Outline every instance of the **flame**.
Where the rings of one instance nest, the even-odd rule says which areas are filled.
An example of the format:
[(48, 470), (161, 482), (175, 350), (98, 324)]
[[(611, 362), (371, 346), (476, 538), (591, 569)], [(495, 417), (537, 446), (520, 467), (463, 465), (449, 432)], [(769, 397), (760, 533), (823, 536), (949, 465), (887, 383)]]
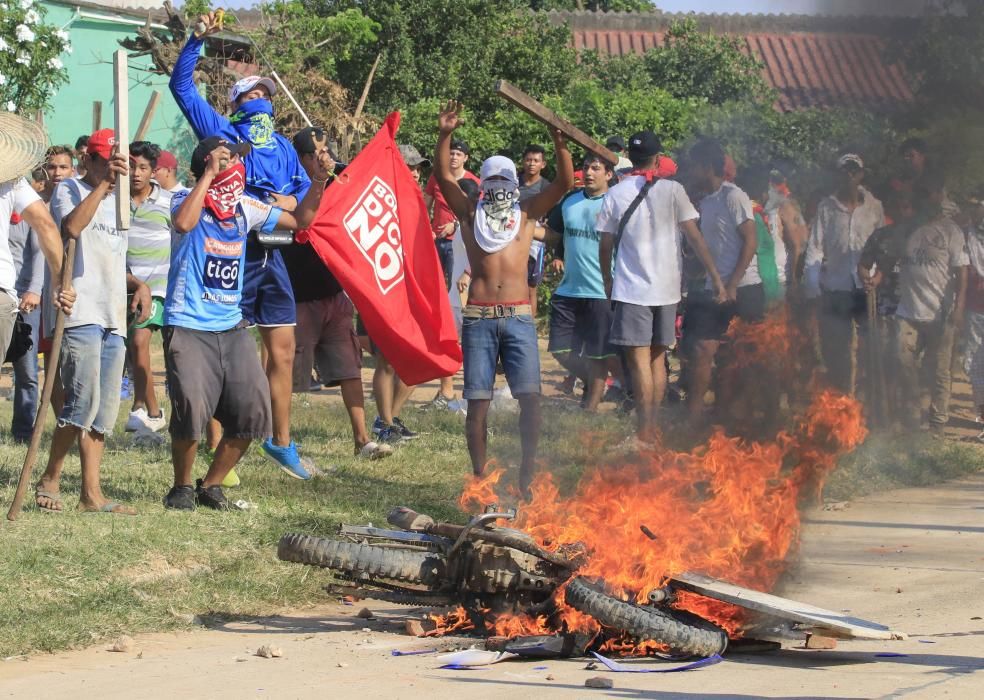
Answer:
[[(577, 543), (588, 554), (577, 574), (604, 579), (612, 593), (643, 604), (652, 590), (663, 587), (671, 576), (691, 570), (761, 591), (773, 590), (797, 541), (800, 525), (799, 502), (817, 497), (827, 475), (835, 468), (838, 458), (860, 444), (867, 435), (860, 405), (856, 400), (825, 389), (814, 394), (811, 405), (789, 430), (766, 442), (743, 441), (717, 430), (705, 444), (685, 453), (658, 447), (618, 464), (602, 463), (585, 473), (572, 494), (562, 496), (549, 472), (541, 471), (531, 485), (532, 497), (512, 526), (524, 530), (550, 551)], [(790, 331), (783, 312), (758, 325), (736, 323), (729, 332), (734, 365), (747, 368), (772, 363), (772, 376), (785, 377), (793, 363), (774, 359), (794, 353), (803, 341)], [(554, 596), (560, 611), (549, 619), (499, 616), (486, 623), (487, 631), (502, 635), (543, 634), (545, 629), (598, 632), (598, 622), (564, 605), (562, 589)], [(743, 609), (680, 591), (673, 605), (715, 622), (733, 637), (741, 636)], [(468, 511), (498, 500), (495, 490), (505, 470), (497, 469), (468, 485), (459, 502)], [(638, 645), (627, 639), (611, 639), (605, 647), (618, 652), (645, 653), (660, 649), (654, 644)], [(642, 525), (655, 535), (655, 540), (643, 533)]]

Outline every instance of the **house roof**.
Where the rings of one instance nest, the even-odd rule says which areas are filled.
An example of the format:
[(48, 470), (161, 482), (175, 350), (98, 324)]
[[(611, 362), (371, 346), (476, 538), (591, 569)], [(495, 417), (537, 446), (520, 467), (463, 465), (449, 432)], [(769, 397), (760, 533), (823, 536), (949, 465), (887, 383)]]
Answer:
[(668, 26), (674, 20), (692, 16), (703, 30), (740, 36), (744, 49), (763, 63), (763, 77), (779, 94), (776, 106), (780, 111), (793, 111), (810, 108), (850, 107), (881, 111), (890, 110), (914, 100), (911, 83), (900, 65), (891, 63), (884, 57), (889, 35), (912, 31), (911, 20), (880, 18), (875, 21), (853, 18), (777, 15), (672, 15), (660, 12), (640, 13), (549, 12), (548, 17), (555, 23), (566, 23), (571, 27), (575, 50), (594, 50), (611, 56), (640, 55), (663, 43)]

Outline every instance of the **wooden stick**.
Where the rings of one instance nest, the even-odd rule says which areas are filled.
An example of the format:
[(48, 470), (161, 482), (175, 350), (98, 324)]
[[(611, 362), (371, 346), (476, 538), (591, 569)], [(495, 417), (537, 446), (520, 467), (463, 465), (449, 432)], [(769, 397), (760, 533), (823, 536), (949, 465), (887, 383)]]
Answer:
[(92, 132), (98, 131), (101, 127), (102, 119), (102, 101), (93, 101), (92, 108)]
[(343, 137), (342, 150), (342, 157), (346, 158), (347, 160), (351, 158), (351, 147), (354, 140), (356, 128), (361, 134), (361, 129), (357, 128), (369, 93), (374, 76), (382, 57), (382, 51), (376, 57), (365, 82), (362, 92), (353, 116), (352, 123), (347, 129)]
[[(113, 63), (115, 122), (114, 128), (117, 152), (129, 160), (128, 97), (127, 53), (121, 49), (115, 52)], [(117, 229), (127, 231), (130, 227), (130, 179), (128, 175), (118, 175), (116, 179), (115, 192)]]
[(614, 166), (619, 161), (617, 155), (585, 133), (527, 94), (504, 80), (498, 80), (495, 85), (495, 92), (501, 97), (536, 119), (551, 128), (559, 130), (569, 139), (591, 152), (596, 154)]
[[(20, 513), (37, 457), (41, 440), (44, 430), (45, 419), (58, 371), (58, 367), (65, 322), (65, 313), (59, 307), (57, 314), (48, 372), (46, 372), (41, 399), (39, 405), (30, 442), (13, 500), (7, 514), (8, 521), (14, 521)], [(66, 289), (71, 286), (76, 248), (76, 239), (70, 238), (68, 244), (61, 274), (61, 288)]]
[(149, 129), (157, 107), (161, 97), (160, 91), (154, 90), (151, 95), (135, 134), (132, 141), (140, 141), (144, 140)]

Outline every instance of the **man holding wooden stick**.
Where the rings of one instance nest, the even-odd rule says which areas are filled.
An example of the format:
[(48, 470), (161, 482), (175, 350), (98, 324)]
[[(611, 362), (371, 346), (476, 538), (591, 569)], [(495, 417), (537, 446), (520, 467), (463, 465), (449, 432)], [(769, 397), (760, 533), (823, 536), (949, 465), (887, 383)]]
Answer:
[(459, 221), (472, 275), (468, 304), (463, 310), (462, 345), (464, 356), (464, 397), (468, 402), (466, 434), (474, 474), (482, 475), (486, 463), (487, 441), (487, 417), (495, 380), (497, 360), (501, 360), (512, 394), (519, 400), (522, 453), (519, 488), (528, 496), (533, 476), (540, 425), (540, 371), (535, 322), (532, 317), (527, 282), (527, 262), (535, 223), (553, 207), (573, 185), (573, 164), (563, 133), (552, 129), (557, 161), (557, 179), (539, 194), (520, 205), (516, 166), (509, 158), (497, 156), (487, 159), (481, 166), (481, 199), (476, 208), (463, 191), (449, 168), (452, 133), (461, 125), (461, 105), (451, 100), (438, 115), (440, 133), (436, 151), (435, 177), (448, 204)]
[(139, 310), (139, 321), (144, 322), (150, 313), (151, 302), (148, 288), (126, 272), (127, 234), (116, 225), (115, 178), (129, 173), (127, 158), (118, 151), (113, 129), (102, 129), (91, 135), (86, 148), (84, 177), (66, 180), (55, 188), (51, 205), (53, 218), (64, 236), (76, 239), (76, 253), (71, 283), (78, 295), (77, 302), (66, 319), (60, 368), (64, 392), (64, 402), (52, 440), (47, 467), (36, 486), (35, 501), (40, 510), (59, 513), (63, 508), (59, 485), (65, 458), (73, 443), (79, 443), (82, 478), (79, 511), (134, 515), (134, 509), (106, 498), (102, 493), (99, 474), (105, 439), (115, 425), (119, 407), (127, 325), (127, 288), (134, 292), (130, 310)]

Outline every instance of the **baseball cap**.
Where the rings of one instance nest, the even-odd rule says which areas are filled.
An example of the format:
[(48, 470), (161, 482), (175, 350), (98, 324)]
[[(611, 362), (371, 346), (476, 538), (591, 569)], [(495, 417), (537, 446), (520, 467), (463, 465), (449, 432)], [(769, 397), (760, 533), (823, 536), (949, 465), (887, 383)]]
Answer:
[(844, 169), (852, 165), (858, 169), (864, 169), (864, 164), (863, 160), (859, 155), (852, 153), (848, 153), (841, 155), (837, 162), (837, 167), (840, 169)]
[(413, 167), (417, 166), (430, 167), (431, 165), (431, 161), (421, 155), (413, 145), (405, 144), (399, 146), (400, 153), (408, 167)]
[(613, 150), (617, 149), (619, 151), (625, 150), (625, 141), (623, 137), (616, 135), (608, 138), (605, 143), (605, 147)]
[(234, 104), (240, 96), (248, 92), (258, 84), (266, 87), (271, 97), (277, 94), (276, 84), (270, 78), (259, 76), (250, 76), (239, 80), (229, 89), (229, 101)]
[(471, 154), (470, 153), (470, 149), (468, 144), (464, 140), (458, 139), (452, 139), (450, 146), (450, 150), (458, 150), (467, 155)]
[(91, 134), (86, 145), (86, 153), (97, 155), (108, 161), (116, 144), (115, 133), (113, 129), (106, 128), (97, 131)]
[(294, 135), (292, 142), (295, 149), (300, 155), (314, 154), (323, 146), (328, 148), (329, 154), (336, 163), (338, 158), (332, 146), (324, 129), (312, 126), (303, 128)]
[(247, 143), (232, 143), (218, 136), (211, 136), (199, 142), (192, 155), (191, 160), (191, 172), (197, 178), (203, 174), (206, 166), (206, 159), (212, 151), (221, 145), (227, 146), (231, 153), (238, 154), (243, 158), (250, 152), (251, 146)]
[(176, 158), (170, 151), (162, 150), (157, 160), (157, 167), (168, 169), (177, 170), (178, 166)]
[(504, 156), (492, 156), (484, 161), (481, 167), (480, 174), (480, 181), (482, 182), (491, 177), (497, 176), (505, 179), (515, 185), (518, 185), (518, 179), (515, 165), (512, 160)]
[(628, 151), (630, 160), (639, 160), (651, 157), (659, 154), (662, 149), (661, 141), (657, 135), (651, 130), (645, 130), (632, 135), (629, 140)]

